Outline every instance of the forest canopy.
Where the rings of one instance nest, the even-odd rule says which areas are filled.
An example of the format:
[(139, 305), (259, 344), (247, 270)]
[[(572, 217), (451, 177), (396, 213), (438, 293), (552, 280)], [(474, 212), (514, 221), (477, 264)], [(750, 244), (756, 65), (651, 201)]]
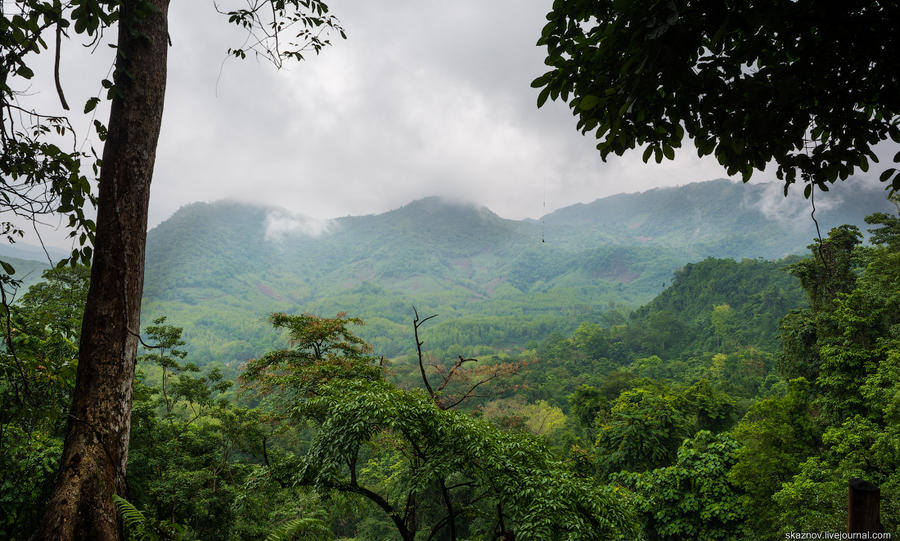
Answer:
[[(745, 181), (771, 163), (778, 164), (777, 175), (787, 186), (802, 179), (808, 198), (813, 185), (826, 192), (829, 184), (878, 163), (874, 146), (885, 139), (900, 144), (900, 89), (894, 64), (900, 53), (900, 39), (893, 30), (900, 13), (897, 3), (871, 1), (842, 4), (823, 9), (821, 3), (808, 0), (789, 2), (693, 0), (621, 2), (580, 0), (554, 3), (537, 44), (547, 47), (546, 63), (551, 69), (531, 84), (539, 89), (538, 107), (549, 98), (567, 101), (582, 133), (595, 133), (602, 158), (644, 146), (643, 160), (673, 159), (686, 137), (692, 140), (699, 156), (714, 155), (730, 175), (740, 174)], [(882, 169), (879, 179), (900, 190), (900, 171), (896, 166)], [(892, 160), (900, 162), (900, 152)]]

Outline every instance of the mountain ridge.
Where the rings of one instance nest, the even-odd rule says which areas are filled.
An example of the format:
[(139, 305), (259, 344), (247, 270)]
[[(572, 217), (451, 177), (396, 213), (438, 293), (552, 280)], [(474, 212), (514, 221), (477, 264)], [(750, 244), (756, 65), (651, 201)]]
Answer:
[[(343, 310), (368, 321), (360, 334), (388, 357), (409, 352), (412, 305), (424, 313), (441, 314), (423, 333), (432, 348), (448, 347), (469, 335), (481, 336), (482, 344), (501, 348), (522, 346), (524, 341), (539, 340), (552, 332), (569, 332), (581, 321), (595, 319), (610, 308), (634, 308), (651, 300), (670, 281), (678, 267), (710, 257), (779, 259), (790, 254), (803, 253), (816, 234), (802, 199), (780, 199), (780, 184), (741, 185), (724, 179), (630, 194), (621, 194), (555, 210), (539, 220), (504, 219), (483, 206), (436, 197), (423, 198), (384, 213), (319, 221), (293, 214), (284, 209), (227, 201), (188, 204), (148, 233), (143, 319), (145, 324), (162, 315), (183, 328), (193, 356), (200, 365), (213, 360), (243, 361), (277, 345), (279, 336), (265, 322), (271, 312), (308, 312), (327, 316)], [(840, 223), (852, 223), (864, 230), (863, 217), (874, 211), (893, 210), (881, 191), (862, 186), (818, 202), (817, 217), (822, 235)]]
[[(344, 310), (369, 322), (360, 334), (381, 352), (391, 357), (409, 351), (412, 305), (424, 313), (442, 314), (424, 334), (434, 348), (451, 344), (455, 328), (478, 329), (487, 338), (481, 343), (498, 347), (521, 346), (520, 339), (540, 339), (553, 331), (566, 332), (582, 320), (596, 317), (611, 306), (638, 307), (660, 292), (678, 267), (709, 257), (777, 259), (789, 254), (804, 252), (814, 235), (814, 226), (797, 219), (799, 201), (764, 207), (772, 189), (720, 180), (635, 194), (624, 194), (554, 211), (540, 220), (509, 220), (480, 205), (432, 197), (420, 199), (382, 214), (343, 217), (319, 223), (281, 209), (225, 201), (188, 205), (148, 234), (144, 321), (163, 314), (185, 329), (185, 337), (203, 362), (213, 359), (246, 360), (278, 342), (276, 334), (265, 325), (267, 314), (277, 311), (332, 314)], [(862, 226), (864, 216), (857, 208), (871, 207), (868, 212), (886, 209), (871, 190), (856, 189), (833, 204), (823, 203), (817, 217), (824, 233), (839, 219)], [(482, 327), (503, 317), (509, 329)], [(273, 216), (277, 216), (282, 231), (272, 235)], [(770, 219), (781, 210), (786, 220)]]

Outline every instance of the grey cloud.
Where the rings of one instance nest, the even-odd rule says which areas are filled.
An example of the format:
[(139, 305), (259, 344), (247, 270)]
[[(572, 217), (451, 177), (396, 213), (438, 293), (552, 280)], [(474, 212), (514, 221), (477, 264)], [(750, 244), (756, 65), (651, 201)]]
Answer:
[[(151, 199), (151, 226), (189, 202), (229, 198), (289, 208), (293, 212), (321, 219), (353, 214), (383, 212), (424, 196), (441, 195), (476, 201), (509, 218), (535, 217), (559, 207), (611, 195), (726, 176), (714, 159), (699, 159), (688, 144), (672, 163), (642, 164), (638, 150), (602, 163), (592, 137), (579, 134), (566, 104), (550, 102), (538, 111), (530, 82), (544, 71), (542, 50), (535, 45), (551, 0), (376, 2), (356, 0), (332, 0), (329, 5), (347, 29), (348, 39), (279, 72), (262, 61), (225, 60), (225, 50), (243, 39), (206, 1), (180, 0), (170, 6), (171, 34), (168, 92)], [(89, 96), (109, 65), (109, 57), (86, 59), (73, 55), (63, 78)], [(43, 96), (53, 97), (52, 80), (48, 78)], [(769, 170), (754, 181), (774, 178)]]
[[(257, 62), (226, 62), (214, 97), (211, 64), (218, 70), (226, 43), (224, 30), (209, 31), (217, 21), (214, 14), (198, 34), (181, 30), (174, 48), (185, 47), (187, 55), (173, 54), (166, 116), (154, 196), (154, 221), (159, 221), (184, 202), (228, 197), (287, 206), (296, 211), (319, 217), (381, 212), (426, 195), (457, 196), (479, 201), (504, 216), (517, 218), (540, 215), (548, 199), (562, 205), (627, 190), (722, 176), (717, 164), (711, 174), (667, 168), (652, 171), (627, 159), (602, 164), (591, 140), (574, 131), (574, 120), (563, 104), (550, 104), (537, 111), (530, 81), (543, 71), (541, 50), (534, 46), (549, 2), (424, 2), (414, 3), (332, 2), (332, 10), (341, 17), (350, 38), (280, 74)], [(195, 27), (200, 8), (192, 5), (187, 14)]]

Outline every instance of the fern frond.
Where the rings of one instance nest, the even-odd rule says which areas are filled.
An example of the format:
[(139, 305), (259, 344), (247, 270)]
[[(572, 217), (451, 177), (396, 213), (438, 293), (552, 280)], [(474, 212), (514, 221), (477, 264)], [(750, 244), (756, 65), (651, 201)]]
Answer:
[(142, 532), (147, 523), (146, 517), (132, 504), (123, 498), (114, 494), (112, 497), (113, 502), (127, 527), (134, 532)]
[(265, 541), (286, 541), (302, 534), (304, 539), (327, 539), (329, 531), (324, 522), (320, 519), (312, 517), (304, 517), (290, 520), (284, 523), (266, 537)]

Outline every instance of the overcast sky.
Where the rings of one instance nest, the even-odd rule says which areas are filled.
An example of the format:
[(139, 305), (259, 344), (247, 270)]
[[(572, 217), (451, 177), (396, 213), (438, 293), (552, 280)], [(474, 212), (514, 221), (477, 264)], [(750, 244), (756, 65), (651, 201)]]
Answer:
[[(239, 45), (242, 38), (206, 0), (174, 0), (170, 8), (171, 41), (167, 97), (151, 198), (151, 227), (188, 202), (227, 199), (281, 206), (317, 219), (383, 212), (424, 196), (438, 195), (474, 201), (507, 218), (537, 217), (556, 208), (608, 195), (725, 177), (724, 170), (712, 159), (700, 160), (685, 147), (674, 162), (643, 164), (638, 150), (603, 164), (591, 138), (576, 132), (574, 119), (565, 104), (550, 102), (539, 110), (530, 81), (544, 72), (543, 49), (534, 46), (552, 0), (520, 0), (392, 1), (332, 0), (328, 3), (347, 31), (348, 40), (337, 39), (322, 54), (279, 71), (261, 60), (224, 60), (227, 47)], [(112, 61), (111, 49), (101, 47), (90, 61), (74, 43), (63, 51), (63, 83), (76, 110), (95, 92)], [(33, 83), (37, 97), (55, 101), (51, 78)], [(84, 117), (75, 126), (90, 125)]]
[(337, 40), (319, 56), (281, 71), (256, 60), (222, 63), (223, 51), (235, 42), (235, 35), (203, 1), (173, 1), (171, 16), (173, 42), (167, 102), (153, 191), (151, 221), (156, 224), (186, 202), (227, 198), (279, 205), (317, 218), (383, 212), (422, 196), (440, 195), (476, 201), (509, 218), (537, 217), (552, 209), (614, 193), (723, 176), (717, 164), (690, 159), (663, 167), (645, 167), (636, 155), (603, 165), (592, 141), (576, 132), (574, 119), (562, 103), (536, 109), (536, 92), (529, 83), (543, 72), (543, 49), (534, 46), (551, 2), (522, 0), (385, 2), (334, 0), (329, 4), (346, 29), (348, 40)]

